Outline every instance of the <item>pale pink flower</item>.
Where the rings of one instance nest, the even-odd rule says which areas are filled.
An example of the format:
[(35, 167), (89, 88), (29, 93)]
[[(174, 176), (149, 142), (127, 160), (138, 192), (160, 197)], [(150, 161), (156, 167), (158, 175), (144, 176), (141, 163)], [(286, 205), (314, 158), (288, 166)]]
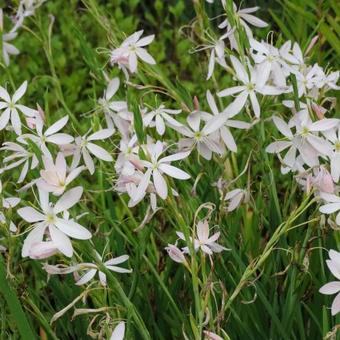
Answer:
[(230, 127), (234, 128), (245, 129), (249, 129), (251, 126), (251, 124), (242, 121), (229, 119), (230, 118), (230, 114), (226, 113), (220, 113), (218, 109), (214, 98), (209, 90), (208, 89), (206, 95), (209, 106), (214, 116), (223, 115), (225, 115), (225, 121), (224, 123), (219, 129), (220, 136), (227, 148), (233, 152), (237, 152), (237, 146), (235, 142), (234, 138), (230, 131)]
[(135, 135), (129, 140), (121, 139), (120, 144), (120, 152), (118, 156), (115, 164), (115, 168), (116, 172), (125, 176), (129, 176), (134, 174), (136, 168), (143, 171), (144, 166), (138, 155), (139, 147), (137, 144), (137, 136)]
[(179, 127), (183, 125), (171, 116), (176, 115), (182, 112), (182, 110), (180, 110), (166, 109), (164, 105), (160, 105), (157, 109), (151, 111), (144, 114), (143, 121), (144, 126), (146, 127), (150, 126), (151, 127), (156, 127), (156, 130), (159, 135), (164, 135), (166, 127), (166, 125)]
[(97, 158), (104, 161), (111, 162), (113, 161), (113, 159), (109, 152), (103, 148), (93, 143), (95, 141), (106, 139), (112, 136), (115, 130), (109, 129), (102, 129), (90, 135), (89, 136), (85, 135), (81, 137), (80, 136), (75, 138), (75, 142), (76, 148), (75, 147), (71, 168), (73, 169), (78, 166), (78, 165), (82, 156), (86, 167), (89, 170), (90, 174), (93, 174), (95, 170), (95, 166), (91, 154)]
[[(79, 280), (77, 280), (76, 285), (83, 285), (89, 282), (96, 275), (97, 271), (101, 285), (106, 286), (107, 282), (106, 274), (98, 269), (98, 266), (95, 264), (87, 263), (83, 263), (78, 265), (81, 266), (81, 269), (88, 269), (85, 274), (81, 276)], [(122, 273), (131, 273), (132, 271), (131, 269), (127, 269), (117, 266), (117, 265), (127, 261), (130, 257), (127, 255), (123, 255), (103, 262), (103, 265), (109, 270), (113, 272)], [(102, 259), (98, 253), (96, 253), (98, 260), (102, 261)]]
[(120, 131), (122, 125), (126, 124), (126, 115), (129, 115), (128, 110), (128, 106), (126, 101), (116, 100), (111, 100), (118, 90), (120, 85), (120, 81), (118, 77), (116, 77), (109, 81), (107, 88), (104, 92), (104, 96), (98, 100), (98, 104), (105, 114), (105, 118), (109, 129), (113, 129), (115, 124)]
[(66, 256), (71, 257), (73, 253), (73, 248), (69, 237), (76, 239), (85, 240), (91, 238), (91, 233), (85, 228), (73, 220), (57, 216), (60, 214), (67, 211), (77, 203), (78, 203), (83, 192), (83, 187), (75, 187), (62, 195), (54, 205), (49, 202), (49, 194), (39, 189), (39, 197), (41, 212), (29, 206), (18, 209), (18, 214), (26, 221), (33, 224), (33, 228), (26, 238), (22, 250), (22, 256), (25, 257), (30, 256), (31, 249), (37, 244), (43, 243), (44, 234), (48, 233), (50, 239), (54, 244), (56, 248)]
[(48, 157), (43, 157), (43, 160), (45, 169), (40, 171), (41, 178), (37, 181), (37, 185), (43, 190), (48, 192), (52, 192), (53, 194), (58, 196), (64, 193), (67, 187), (81, 172), (84, 168), (83, 166), (72, 169), (69, 172), (63, 153), (59, 152), (54, 163), (53, 160)]
[[(236, 5), (233, 1), (233, 7), (235, 15), (238, 18), (240, 23), (244, 28), (248, 38), (252, 38), (253, 34), (248, 24), (256, 27), (263, 28), (268, 26), (268, 24), (262, 20), (256, 17), (252, 13), (256, 12), (260, 7), (253, 7), (241, 9), (237, 9)], [(234, 29), (231, 25), (228, 19), (225, 19), (218, 27), (221, 29), (227, 29), (227, 32), (220, 38), (223, 39), (228, 38), (230, 42), (232, 49), (238, 49), (237, 42), (234, 35), (232, 31)]]
[(234, 69), (236, 73), (236, 77), (243, 85), (234, 86), (221, 91), (217, 94), (219, 97), (223, 97), (233, 95), (239, 93), (235, 99), (224, 111), (228, 113), (230, 117), (232, 117), (239, 113), (242, 110), (246, 103), (249, 97), (255, 116), (260, 118), (260, 106), (257, 98), (256, 93), (259, 93), (265, 95), (276, 95), (281, 94), (287, 90), (283, 88), (279, 88), (269, 85), (265, 85), (263, 81), (265, 74), (260, 72), (262, 71), (257, 68), (254, 68), (249, 65), (250, 77), (246, 69), (237, 58), (231, 55), (230, 58)]
[(28, 145), (25, 140), (20, 139), (20, 141), (23, 145), (17, 143), (11, 142), (7, 142), (3, 143), (3, 145), (0, 150), (12, 152), (11, 155), (3, 158), (4, 167), (0, 168), (0, 173), (17, 168), (21, 165), (23, 165), (21, 172), (17, 181), (18, 183), (22, 183), (26, 177), (27, 174), (30, 169), (32, 170), (36, 168), (39, 163), (38, 159), (34, 153), (29, 151), (23, 147)]
[(181, 160), (187, 158), (190, 152), (182, 152), (170, 155), (159, 159), (162, 153), (164, 152), (163, 147), (163, 142), (158, 141), (154, 144), (150, 144), (146, 145), (146, 150), (150, 158), (150, 161), (143, 161), (143, 164), (147, 169), (140, 181), (140, 182), (135, 193), (134, 201), (138, 201), (145, 196), (147, 188), (150, 182), (152, 176), (152, 181), (157, 193), (162, 199), (166, 199), (168, 195), (168, 186), (164, 178), (164, 174), (171, 177), (182, 180), (190, 179), (190, 175), (178, 168), (169, 164), (173, 161)]
[[(107, 286), (107, 281), (106, 274), (98, 269), (98, 265), (94, 263), (80, 263), (72, 266), (56, 265), (45, 265), (44, 268), (46, 272), (53, 275), (58, 274), (66, 274), (81, 271), (85, 271), (85, 273), (76, 281), (76, 285), (83, 285), (87, 283), (94, 278), (94, 277), (98, 271), (99, 280), (102, 286)], [(107, 269), (113, 272), (122, 273), (131, 273), (132, 269), (128, 269), (117, 266), (117, 265), (127, 261), (130, 257), (127, 255), (123, 255), (118, 257), (107, 260), (103, 264)], [(102, 257), (95, 251), (96, 256), (98, 260), (102, 262)]]
[(246, 190), (237, 188), (237, 189), (232, 190), (225, 195), (224, 200), (229, 202), (227, 209), (229, 212), (233, 211), (240, 206), (243, 201), (246, 200), (247, 196), (247, 192)]
[(60, 119), (49, 127), (43, 132), (44, 123), (42, 119), (36, 119), (35, 124), (35, 128), (36, 134), (25, 134), (21, 136), (24, 139), (29, 139), (35, 143), (41, 150), (44, 155), (52, 159), (52, 155), (47, 147), (46, 143), (50, 143), (58, 145), (65, 145), (70, 143), (75, 139), (68, 134), (58, 132), (65, 127), (69, 119), (69, 116), (65, 116)]
[[(196, 225), (196, 233), (197, 237), (192, 241), (192, 239), (190, 236), (190, 242), (192, 242), (194, 246), (194, 250), (197, 251), (200, 249), (206, 254), (211, 255), (215, 252), (215, 253), (219, 253), (223, 251), (228, 249), (220, 245), (216, 242), (220, 236), (220, 232), (216, 232), (216, 233), (209, 237), (209, 223), (206, 219), (202, 221), (199, 221)], [(176, 232), (176, 233), (180, 239), (185, 241), (185, 235), (181, 232)], [(188, 246), (183, 248), (184, 253), (190, 253)]]
[(137, 70), (137, 58), (141, 59), (145, 62), (149, 64), (156, 64), (154, 58), (148, 53), (144, 47), (150, 44), (154, 39), (154, 35), (150, 35), (143, 38), (141, 38), (144, 31), (141, 30), (134, 33), (124, 40), (120, 47), (111, 51), (110, 60), (111, 64), (117, 64), (120, 68), (124, 69), (128, 68), (131, 73), (135, 73)]
[[(226, 118), (221, 115), (213, 116), (207, 113), (199, 111), (195, 111), (187, 117), (188, 128), (187, 126), (177, 127), (172, 127), (177, 131), (186, 137), (179, 141), (179, 148), (183, 150), (191, 150), (196, 147), (200, 155), (209, 161), (212, 157), (212, 153), (214, 152), (221, 155), (225, 152), (225, 148), (220, 142), (220, 136), (218, 131), (226, 121)], [(207, 121), (201, 128), (201, 121), (203, 121), (202, 117), (207, 117), (203, 119)]]
[(18, 103), (18, 101), (22, 98), (26, 91), (27, 87), (27, 81), (24, 81), (21, 85), (15, 92), (12, 97), (9, 94), (6, 89), (0, 86), (0, 110), (4, 110), (3, 111), (0, 117), (0, 130), (4, 129), (8, 124), (11, 120), (11, 124), (14, 130), (17, 135), (21, 135), (21, 122), (18, 110), (22, 112), (25, 116), (29, 117), (33, 117), (36, 115), (36, 111)]
[(186, 262), (185, 256), (184, 254), (176, 245), (168, 244), (168, 245), (165, 249), (172, 260), (178, 263), (182, 263)]
[(339, 281), (333, 281), (326, 284), (319, 289), (319, 292), (323, 294), (330, 295), (337, 294), (334, 300), (333, 301), (331, 308), (331, 313), (333, 316), (337, 314), (340, 310), (340, 293), (339, 295), (340, 289), (340, 253), (334, 250), (329, 250), (329, 255), (330, 259), (326, 261), (328, 267), (331, 272)]

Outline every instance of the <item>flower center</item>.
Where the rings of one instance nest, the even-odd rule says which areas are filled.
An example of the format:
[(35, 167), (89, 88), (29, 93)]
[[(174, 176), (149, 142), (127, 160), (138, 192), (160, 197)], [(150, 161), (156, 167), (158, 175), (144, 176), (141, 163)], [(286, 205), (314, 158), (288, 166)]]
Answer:
[(304, 138), (305, 137), (309, 134), (309, 130), (308, 127), (304, 126), (302, 129), (301, 134)]
[(48, 213), (46, 216), (46, 222), (48, 222), (50, 224), (54, 224), (55, 222), (55, 215), (51, 213)]
[(335, 151), (340, 152), (340, 141), (338, 140), (335, 144)]

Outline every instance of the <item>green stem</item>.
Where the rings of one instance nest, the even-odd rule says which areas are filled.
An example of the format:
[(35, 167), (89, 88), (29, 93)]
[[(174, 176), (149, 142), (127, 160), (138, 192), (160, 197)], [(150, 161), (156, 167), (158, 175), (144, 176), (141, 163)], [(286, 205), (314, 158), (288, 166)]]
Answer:
[(36, 337), (32, 330), (18, 298), (9, 285), (6, 278), (6, 273), (5, 264), (2, 256), (0, 256), (0, 293), (2, 293), (7, 303), (9, 309), (14, 319), (22, 340), (26, 340), (25, 339), (29, 340), (36, 339)]

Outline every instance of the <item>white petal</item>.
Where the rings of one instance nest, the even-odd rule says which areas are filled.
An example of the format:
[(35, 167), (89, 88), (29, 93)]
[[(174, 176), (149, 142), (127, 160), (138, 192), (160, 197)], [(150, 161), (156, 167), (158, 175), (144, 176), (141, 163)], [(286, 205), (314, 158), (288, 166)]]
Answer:
[(237, 152), (237, 146), (233, 137), (230, 131), (227, 127), (223, 126), (220, 130), (220, 133), (223, 140), (228, 149), (232, 151), (233, 152)]
[(340, 281), (333, 281), (326, 284), (319, 289), (319, 292), (323, 294), (330, 295), (334, 294), (340, 291)]
[(33, 208), (31, 207), (24, 207), (17, 210), (17, 211), (21, 218), (28, 222), (34, 222), (43, 221), (45, 218), (45, 216)]
[(55, 133), (57, 134), (49, 135), (46, 139), (46, 141), (54, 144), (61, 145), (65, 145), (73, 142), (74, 138), (71, 136), (67, 134), (63, 133)]
[(114, 77), (109, 83), (107, 87), (107, 89), (105, 93), (105, 99), (107, 100), (111, 99), (111, 98), (117, 91), (119, 87), (120, 83), (120, 81), (118, 77)]
[(0, 98), (6, 101), (6, 102), (10, 102), (11, 100), (10, 96), (6, 89), (1, 86), (0, 87)]
[(113, 135), (114, 131), (113, 129), (103, 129), (101, 130), (96, 132), (91, 135), (87, 138), (88, 141), (99, 140), (107, 139)]
[[(94, 163), (89, 153), (86, 148), (82, 148), (84, 149), (82, 150), (84, 162), (86, 166), (90, 173), (91, 174), (93, 174), (95, 170)], [(75, 157), (74, 159), (76, 159)]]
[(256, 117), (259, 118), (260, 116), (260, 108), (259, 103), (257, 99), (256, 95), (254, 91), (251, 91), (249, 95), (250, 97), (251, 103)]
[(218, 115), (219, 113), (219, 111), (216, 104), (215, 100), (213, 96), (209, 90), (207, 90), (206, 95), (207, 100), (210, 108), (214, 115)]
[(19, 115), (16, 109), (14, 107), (11, 111), (11, 121), (13, 128), (17, 135), (21, 135), (21, 123)]
[(248, 96), (248, 92), (246, 91), (242, 91), (231, 104), (227, 105), (229, 106), (223, 111), (226, 112), (229, 116), (229, 118), (231, 118), (240, 112), (243, 108), (247, 100)]
[(15, 104), (25, 93), (27, 88), (27, 81), (24, 81), (14, 94), (12, 98), (12, 100)]
[(69, 238), (62, 232), (58, 229), (52, 225), (49, 225), (49, 230), (51, 238), (55, 245), (58, 250), (66, 256), (68, 257), (72, 257), (73, 253), (73, 249), (72, 244)]
[(165, 124), (163, 119), (159, 114), (157, 115), (156, 116), (156, 120), (155, 118), (156, 124), (156, 129), (158, 134), (162, 136), (164, 134), (165, 130)]
[(154, 58), (143, 48), (139, 48), (136, 50), (136, 54), (145, 62), (152, 65), (156, 64), (156, 62)]
[(246, 84), (247, 83), (249, 82), (249, 77), (247, 71), (238, 59), (232, 55), (231, 54), (230, 58), (233, 65), (235, 71), (239, 80)]
[(240, 92), (246, 89), (245, 86), (234, 86), (236, 87), (227, 88), (217, 93), (218, 96), (221, 97), (229, 96)]
[(174, 161), (181, 160), (186, 158), (190, 155), (190, 151), (186, 151), (188, 152), (181, 152), (167, 156), (163, 158), (159, 161), (160, 164), (163, 163)]
[(326, 214), (330, 214), (335, 212), (339, 210), (340, 210), (340, 203), (327, 203), (329, 204), (322, 205), (319, 209), (320, 212)]
[(45, 135), (48, 136), (54, 134), (62, 129), (67, 123), (69, 119), (69, 116), (65, 116), (59, 120), (52, 125), (45, 131)]
[(125, 331), (125, 324), (124, 322), (120, 322), (116, 327), (113, 332), (110, 338), (110, 340), (122, 340), (124, 339)]
[(85, 284), (91, 280), (95, 275), (97, 271), (97, 269), (91, 269), (85, 273), (76, 283), (76, 285), (81, 285)]
[(167, 184), (164, 178), (156, 168), (154, 171), (153, 169), (153, 182), (157, 193), (162, 199), (166, 199), (168, 194), (168, 191)]
[(143, 38), (138, 41), (137, 40), (136, 46), (140, 47), (148, 45), (154, 40), (155, 35), (153, 34), (154, 35), (150, 35)]
[(280, 118), (276, 116), (273, 116), (272, 118), (274, 123), (277, 128), (281, 133), (282, 134), (286, 137), (290, 139), (294, 138), (293, 137), (293, 135), (287, 123), (286, 123)]
[(10, 108), (6, 108), (4, 112), (1, 114), (0, 119), (0, 130), (4, 129), (8, 123), (9, 122), (11, 109)]
[(335, 183), (337, 183), (339, 182), (340, 174), (340, 153), (338, 152), (337, 152), (332, 156), (330, 164), (331, 168), (331, 174), (333, 179)]
[(331, 309), (331, 313), (333, 316), (337, 314), (340, 310), (340, 294), (338, 294), (333, 301)]
[(36, 244), (42, 241), (46, 227), (47, 226), (43, 223), (39, 223), (41, 224), (36, 225), (34, 229), (29, 233), (24, 242), (22, 249), (22, 257), (26, 257), (29, 256), (30, 250), (34, 244)]
[(91, 143), (87, 143), (87, 145), (86, 146), (89, 151), (98, 158), (102, 160), (110, 162), (114, 160), (113, 159), (112, 157), (106, 150), (99, 146), (95, 144)]
[(190, 178), (191, 176), (182, 170), (176, 167), (172, 166), (168, 164), (160, 164), (159, 167), (160, 171), (161, 170), (168, 175), (174, 178), (179, 179), (185, 180)]
[(72, 220), (67, 220), (59, 218), (58, 218), (55, 223), (56, 227), (62, 232), (67, 235), (73, 238), (78, 239), (84, 240), (89, 239), (92, 237), (91, 233), (85, 228), (76, 222)]
[(57, 202), (53, 210), (56, 214), (64, 211), (69, 209), (77, 203), (79, 202), (83, 192), (83, 188), (80, 186), (73, 188), (68, 191), (65, 193), (63, 195)]
[(129, 258), (129, 256), (127, 255), (121, 255), (121, 256), (114, 258), (111, 259), (105, 262), (105, 265), (116, 265), (124, 262), (128, 260)]

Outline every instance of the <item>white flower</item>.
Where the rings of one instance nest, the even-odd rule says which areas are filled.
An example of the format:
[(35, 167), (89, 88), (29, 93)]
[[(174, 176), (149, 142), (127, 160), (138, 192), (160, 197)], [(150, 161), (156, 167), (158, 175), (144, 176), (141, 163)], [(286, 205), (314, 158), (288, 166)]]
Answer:
[[(223, 125), (219, 128), (219, 132), (222, 139), (227, 148), (233, 152), (237, 152), (237, 146), (235, 142), (234, 138), (230, 131), (229, 127), (232, 127), (242, 129), (247, 129), (251, 127), (251, 124), (242, 121), (229, 119), (230, 115), (226, 113), (225, 116), (225, 120), (224, 125)], [(208, 103), (211, 110), (214, 115), (217, 116), (221, 114), (218, 109), (214, 98), (209, 90), (208, 89), (206, 94)]]
[(55, 165), (53, 160), (48, 157), (43, 157), (45, 169), (40, 171), (41, 178), (37, 181), (37, 185), (43, 190), (48, 192), (52, 192), (53, 194), (58, 196), (64, 193), (68, 184), (74, 180), (81, 172), (84, 168), (83, 166), (73, 169), (68, 173), (67, 165), (63, 153), (59, 152), (56, 158)]
[(136, 168), (143, 171), (143, 164), (138, 155), (139, 147), (136, 143), (137, 143), (137, 136), (135, 135), (129, 140), (121, 139), (120, 144), (120, 152), (115, 163), (115, 168), (116, 172), (125, 176), (129, 176), (134, 174)]
[[(98, 270), (98, 274), (100, 282), (105, 287), (107, 284), (106, 274), (98, 269), (96, 264), (87, 263), (79, 264), (79, 266), (82, 269), (90, 268), (76, 283), (76, 285), (82, 285), (87, 283), (95, 276)], [(119, 273), (131, 273), (133, 270), (123, 268), (118, 266), (117, 265), (127, 261), (129, 257), (128, 255), (124, 255), (105, 261), (103, 264), (108, 270)], [(96, 253), (99, 260), (102, 261), (102, 259), (98, 253)]]
[[(22, 183), (26, 177), (29, 169), (33, 170), (37, 167), (39, 163), (38, 159), (34, 153), (28, 151), (21, 145), (17, 143), (11, 142), (4, 142), (0, 150), (5, 151), (9, 151), (13, 153), (9, 156), (3, 158), (4, 167), (0, 169), (0, 173), (10, 170), (15, 169), (23, 163), (23, 166), (17, 182)], [(27, 145), (25, 141), (21, 139), (21, 141), (25, 146)]]
[(319, 165), (318, 157), (322, 155), (324, 156), (328, 156), (332, 154), (332, 148), (330, 143), (323, 138), (317, 135), (318, 132), (324, 132), (330, 130), (339, 124), (339, 119), (324, 119), (314, 122), (310, 118), (309, 114), (307, 110), (303, 110), (296, 114), (298, 115), (294, 121), (296, 130), (296, 132), (294, 136), (289, 126), (279, 117), (273, 117), (273, 121), (278, 129), (288, 140), (273, 142), (265, 150), (270, 153), (279, 153), (288, 148), (290, 148), (283, 159), (283, 164), (291, 168), (295, 165), (296, 158), (297, 149), (298, 150), (304, 163), (311, 167)]
[(127, 101), (119, 101), (111, 100), (118, 90), (120, 85), (120, 81), (118, 77), (116, 77), (109, 81), (107, 88), (104, 92), (104, 96), (98, 100), (98, 104), (103, 111), (104, 112), (108, 128), (113, 129), (113, 122), (119, 130), (121, 130), (121, 126), (127, 119), (126, 115), (129, 115)]
[(71, 257), (73, 253), (73, 248), (69, 237), (84, 240), (91, 238), (91, 233), (85, 228), (73, 220), (69, 220), (58, 216), (60, 214), (65, 212), (79, 202), (79, 201), (83, 192), (83, 187), (75, 187), (62, 195), (54, 206), (49, 201), (49, 194), (39, 189), (39, 197), (41, 212), (29, 206), (18, 209), (18, 214), (26, 221), (33, 224), (33, 229), (25, 239), (22, 251), (22, 256), (25, 257), (30, 256), (31, 248), (40, 243), (43, 242), (44, 234), (48, 231), (49, 237), (57, 249), (65, 255)]
[(119, 67), (123, 69), (128, 68), (132, 74), (137, 71), (137, 57), (141, 59), (145, 62), (149, 64), (156, 64), (154, 58), (148, 53), (144, 47), (150, 44), (154, 39), (154, 35), (150, 35), (140, 39), (144, 31), (141, 30), (134, 33), (124, 40), (120, 47), (111, 51), (110, 60), (111, 64), (117, 63)]
[(330, 259), (326, 261), (328, 267), (331, 272), (339, 281), (333, 281), (326, 284), (319, 289), (319, 292), (323, 294), (330, 295), (337, 294), (334, 300), (333, 301), (331, 308), (331, 313), (333, 316), (337, 314), (340, 310), (340, 293), (339, 295), (340, 287), (340, 253), (334, 250), (330, 250), (329, 255)]
[(71, 143), (74, 139), (73, 137), (65, 133), (60, 133), (59, 131), (64, 128), (67, 123), (69, 119), (69, 116), (65, 116), (60, 119), (49, 127), (43, 133), (43, 127), (44, 123), (42, 119), (36, 119), (35, 123), (36, 130), (36, 134), (25, 134), (21, 136), (24, 139), (29, 139), (33, 141), (41, 150), (44, 155), (52, 159), (52, 155), (46, 145), (46, 143), (52, 143), (58, 145), (65, 145)]
[(113, 331), (111, 336), (110, 339), (111, 340), (122, 340), (124, 339), (125, 331), (125, 323), (122, 321), (118, 323), (118, 324)]
[(140, 181), (134, 196), (133, 200), (138, 201), (145, 196), (147, 188), (149, 184), (152, 176), (152, 181), (157, 193), (162, 199), (166, 199), (168, 195), (168, 187), (167, 183), (164, 178), (164, 174), (177, 179), (185, 180), (190, 178), (190, 175), (178, 168), (171, 165), (170, 166), (170, 162), (185, 159), (191, 152), (182, 152), (170, 155), (159, 159), (164, 150), (163, 149), (163, 143), (157, 140), (156, 144), (150, 144), (146, 145), (146, 150), (150, 158), (150, 161), (144, 161), (143, 159), (143, 164), (147, 169)]
[[(256, 27), (263, 28), (268, 26), (267, 23), (251, 14), (257, 11), (260, 7), (254, 7), (241, 9), (237, 9), (237, 7), (233, 1), (233, 7), (235, 15), (238, 18), (240, 23), (244, 28), (248, 38), (252, 38), (253, 34), (248, 24), (250, 24)], [(227, 38), (230, 40), (231, 48), (237, 50), (238, 46), (234, 35), (232, 31), (235, 27), (232, 27), (228, 19), (225, 19), (218, 27), (221, 29), (227, 28), (227, 32), (220, 38), (223, 39)]]
[[(287, 67), (285, 63), (282, 59), (279, 50), (275, 47), (265, 42), (259, 42), (254, 39), (250, 39), (251, 52), (253, 59), (258, 66), (258, 73), (262, 75), (260, 78), (261, 82), (259, 85), (259, 87), (263, 86), (268, 80), (271, 74), (275, 85), (279, 87), (286, 87), (286, 76), (284, 68)], [(258, 52), (255, 55), (254, 51)]]
[[(197, 239), (196, 237), (193, 242), (190, 236), (190, 241), (194, 243), (194, 250), (197, 251), (200, 249), (206, 254), (211, 255), (215, 252), (215, 253), (219, 253), (223, 251), (228, 249), (216, 243), (216, 242), (220, 236), (220, 232), (218, 232), (209, 237), (209, 224), (207, 220), (199, 221), (196, 226), (196, 231)], [(176, 232), (179, 238), (185, 241), (185, 235), (181, 232)], [(188, 246), (183, 248), (184, 253), (190, 253)]]
[(21, 85), (15, 92), (11, 98), (9, 94), (6, 89), (0, 86), (0, 110), (4, 110), (3, 111), (0, 117), (0, 130), (4, 129), (7, 125), (10, 120), (11, 124), (14, 130), (17, 135), (21, 135), (21, 121), (19, 115), (18, 110), (22, 112), (25, 116), (30, 117), (34, 117), (36, 114), (36, 110), (31, 109), (23, 105), (17, 103), (22, 97), (25, 93), (27, 88), (27, 81), (24, 81)]
[[(186, 137), (179, 141), (179, 148), (185, 150), (191, 150), (197, 146), (197, 150), (205, 159), (210, 160), (213, 152), (214, 152), (220, 155), (224, 154), (225, 148), (221, 145), (218, 131), (226, 121), (226, 118), (221, 115), (211, 116), (210, 114), (198, 111), (193, 111), (187, 118), (187, 120), (189, 127), (185, 126), (179, 127), (172, 127), (177, 131)], [(205, 125), (201, 128), (201, 117), (206, 121)]]
[(104, 161), (112, 162), (113, 160), (112, 156), (103, 148), (91, 142), (93, 141), (100, 140), (109, 138), (115, 131), (111, 129), (102, 129), (88, 136), (85, 135), (81, 137), (80, 136), (75, 138), (76, 149), (75, 149), (72, 163), (71, 168), (73, 169), (78, 166), (82, 155), (85, 165), (91, 174), (93, 174), (95, 170), (94, 163), (90, 154), (91, 154), (100, 159)]
[(239, 207), (243, 200), (246, 199), (247, 195), (247, 191), (243, 189), (238, 189), (235, 189), (227, 193), (224, 199), (225, 201), (229, 201), (229, 204), (227, 210), (230, 212), (234, 210), (238, 207)]
[(172, 115), (176, 115), (182, 112), (182, 110), (180, 110), (166, 109), (164, 105), (160, 105), (158, 108), (145, 114), (143, 118), (143, 123), (145, 127), (151, 126), (152, 127), (156, 126), (156, 130), (159, 135), (164, 135), (165, 131), (165, 122), (172, 126), (180, 127), (182, 124), (170, 116)]
[(260, 69), (249, 67), (250, 71), (250, 78), (245, 68), (237, 58), (231, 55), (230, 58), (234, 69), (236, 73), (237, 79), (244, 85), (232, 87), (221, 91), (216, 95), (221, 97), (228, 96), (239, 93), (235, 100), (227, 107), (224, 111), (228, 113), (231, 118), (240, 112), (244, 106), (249, 97), (254, 113), (257, 118), (260, 117), (260, 106), (257, 98), (256, 93), (267, 95), (277, 95), (283, 93), (285, 90), (274, 87), (268, 85), (264, 85), (263, 79), (266, 75), (264, 73), (260, 73)]

